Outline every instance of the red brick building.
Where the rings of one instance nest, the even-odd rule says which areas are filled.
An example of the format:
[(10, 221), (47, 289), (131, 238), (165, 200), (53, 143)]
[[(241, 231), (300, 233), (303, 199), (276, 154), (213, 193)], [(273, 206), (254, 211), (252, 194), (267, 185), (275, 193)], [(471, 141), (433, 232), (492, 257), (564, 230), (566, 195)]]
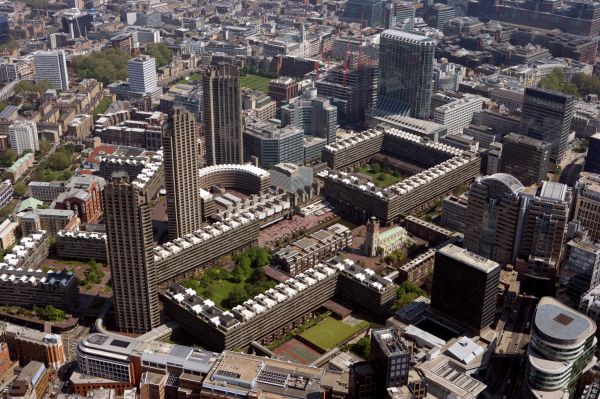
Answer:
[(68, 209), (72, 210), (82, 223), (96, 223), (102, 218), (103, 212), (103, 203), (102, 192), (105, 184), (105, 180), (99, 176), (91, 175), (80, 175), (72, 178), (68, 183), (69, 189), (58, 196), (55, 202), (55, 209)]

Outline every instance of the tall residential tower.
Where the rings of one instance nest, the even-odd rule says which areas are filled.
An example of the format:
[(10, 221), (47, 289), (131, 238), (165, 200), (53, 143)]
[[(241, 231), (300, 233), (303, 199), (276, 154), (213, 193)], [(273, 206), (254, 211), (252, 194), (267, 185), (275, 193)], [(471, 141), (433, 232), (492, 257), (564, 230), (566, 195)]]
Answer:
[(153, 236), (151, 212), (151, 207), (147, 200), (145, 193), (136, 186), (136, 182), (130, 182), (125, 173), (114, 175), (111, 183), (107, 184), (104, 191), (108, 257), (113, 283), (113, 291), (116, 323), (121, 331), (136, 333), (144, 333), (160, 325), (158, 296), (153, 251)]
[(200, 200), (198, 171), (200, 164), (196, 134), (196, 120), (192, 113), (183, 109), (175, 109), (169, 121), (169, 125), (166, 133), (163, 137), (165, 180), (168, 220), (169, 239), (173, 240), (199, 229), (201, 220), (200, 209)]
[(208, 70), (203, 81), (203, 111), (204, 131), (206, 146), (206, 157), (207, 165), (228, 164), (243, 164), (243, 141), (242, 108), (239, 79), (239, 70), (234, 66), (222, 64)]

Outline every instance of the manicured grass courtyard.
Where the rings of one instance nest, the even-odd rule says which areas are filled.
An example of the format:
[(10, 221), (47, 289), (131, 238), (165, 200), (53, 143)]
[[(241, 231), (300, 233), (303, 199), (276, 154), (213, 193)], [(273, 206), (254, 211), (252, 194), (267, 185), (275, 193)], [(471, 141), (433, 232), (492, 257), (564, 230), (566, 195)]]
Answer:
[(227, 280), (213, 281), (209, 286), (199, 293), (201, 296), (205, 296), (210, 298), (218, 307), (223, 307), (223, 302), (231, 293), (236, 286), (243, 288), (246, 282), (236, 283)]
[(319, 323), (300, 334), (302, 338), (325, 351), (327, 351), (341, 344), (353, 335), (367, 328), (369, 324), (368, 322), (363, 320), (354, 326), (333, 318), (329, 317), (323, 320)]
[(387, 173), (379, 168), (375, 168), (370, 164), (369, 164), (355, 168), (355, 172), (360, 173), (371, 176), (373, 182), (377, 187), (384, 188), (388, 187), (403, 180), (402, 175), (398, 174)]
[(266, 94), (268, 91), (268, 85), (272, 78), (264, 77), (256, 75), (244, 75), (239, 78), (241, 87), (245, 87), (262, 92)]

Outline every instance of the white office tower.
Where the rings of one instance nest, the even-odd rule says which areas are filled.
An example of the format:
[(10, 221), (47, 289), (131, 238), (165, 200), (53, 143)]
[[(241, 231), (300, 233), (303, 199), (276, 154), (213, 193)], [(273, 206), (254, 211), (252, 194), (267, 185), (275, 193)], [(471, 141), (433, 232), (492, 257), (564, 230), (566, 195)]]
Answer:
[(158, 87), (157, 83), (158, 81), (156, 67), (156, 63), (154, 58), (146, 55), (142, 55), (132, 59), (128, 63), (128, 74), (129, 88), (130, 92), (138, 96), (150, 95), (154, 98), (162, 94), (162, 90)]
[(9, 126), (9, 135), (11, 148), (20, 156), (24, 151), (29, 150), (34, 152), (39, 149), (39, 145), (37, 128), (35, 122), (27, 120), (17, 120)]
[(526, 371), (526, 397), (539, 399), (544, 398), (555, 398), (560, 399), (572, 397), (581, 376), (597, 363), (594, 354), (597, 341), (595, 336), (596, 324), (591, 318), (565, 305), (552, 297), (543, 297), (538, 303), (531, 329), (532, 333), (528, 351)]
[(58, 50), (56, 51), (38, 51), (34, 53), (34, 60), (36, 76), (36, 82), (38, 82), (46, 80), (52, 83), (53, 87), (60, 90), (67, 90), (69, 86), (69, 80), (66, 59), (66, 53), (62, 50)]

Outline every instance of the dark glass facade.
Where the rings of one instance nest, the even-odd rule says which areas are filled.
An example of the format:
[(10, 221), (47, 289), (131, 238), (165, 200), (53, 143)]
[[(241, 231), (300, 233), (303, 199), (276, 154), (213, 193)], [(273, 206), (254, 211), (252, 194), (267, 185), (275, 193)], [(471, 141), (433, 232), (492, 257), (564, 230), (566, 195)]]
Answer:
[(567, 149), (568, 137), (570, 130), (573, 113), (573, 106), (574, 100), (572, 96), (552, 91), (530, 87), (525, 90), (522, 112), (522, 118), (520, 128), (520, 133), (526, 136), (546, 142), (552, 145), (550, 156), (550, 161), (558, 163), (562, 158)]
[(381, 34), (379, 68), (379, 90), (378, 107), (380, 111), (391, 113), (409, 113), (412, 117), (424, 119), (429, 117), (430, 111), (433, 71), (433, 62), (436, 44), (434, 40), (428, 37), (395, 30), (386, 30)]

